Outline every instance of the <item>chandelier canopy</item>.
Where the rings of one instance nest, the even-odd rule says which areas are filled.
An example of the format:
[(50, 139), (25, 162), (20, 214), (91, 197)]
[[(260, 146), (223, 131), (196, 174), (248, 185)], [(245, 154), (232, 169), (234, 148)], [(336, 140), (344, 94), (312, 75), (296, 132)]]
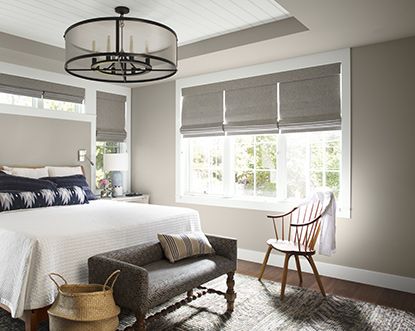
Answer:
[(146, 82), (160, 80), (174, 75), (177, 71), (177, 34), (167, 26), (157, 22), (138, 18), (123, 17), (130, 12), (128, 7), (115, 7), (115, 12), (121, 15), (117, 17), (106, 17), (90, 19), (76, 23), (69, 27), (64, 33), (66, 55), (65, 70), (70, 74), (78, 77), (95, 81), (129, 83)]

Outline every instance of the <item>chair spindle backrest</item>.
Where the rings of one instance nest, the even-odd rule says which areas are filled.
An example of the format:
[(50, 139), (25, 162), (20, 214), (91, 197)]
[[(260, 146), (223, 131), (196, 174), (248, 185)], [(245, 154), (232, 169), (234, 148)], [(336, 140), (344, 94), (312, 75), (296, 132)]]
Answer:
[(277, 217), (270, 216), (273, 221), (274, 230), (277, 240), (286, 240), (294, 242), (298, 247), (299, 251), (311, 251), (313, 250), (320, 231), (320, 226), (323, 209), (322, 203), (318, 200), (314, 200), (297, 207), (288, 213)]

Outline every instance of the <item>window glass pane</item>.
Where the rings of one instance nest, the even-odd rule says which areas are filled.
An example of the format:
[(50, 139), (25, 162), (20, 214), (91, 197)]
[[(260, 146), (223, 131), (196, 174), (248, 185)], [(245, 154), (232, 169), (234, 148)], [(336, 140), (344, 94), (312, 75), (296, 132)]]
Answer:
[(300, 199), (305, 197), (307, 189), (306, 187), (307, 177), (306, 178), (307, 170), (307, 138), (305, 134), (285, 134), (286, 142), (286, 154), (287, 188), (287, 198), (293, 198)]
[(190, 182), (189, 180), (190, 188), (190, 192), (199, 193), (203, 193), (207, 194), (208, 193), (209, 183), (209, 174), (208, 170), (204, 170), (194, 169), (191, 173)]
[(237, 171), (235, 174), (235, 195), (240, 196), (253, 196), (254, 194), (254, 172), (252, 171)]
[(256, 165), (257, 169), (276, 169), (276, 147), (275, 143), (273, 144), (265, 143), (267, 144), (257, 144), (256, 149)]
[(99, 181), (104, 178), (111, 179), (110, 173), (106, 172), (104, 172), (103, 163), (103, 158), (104, 154), (113, 153), (119, 153), (121, 148), (120, 143), (110, 142), (96, 142), (96, 163), (95, 161), (96, 169), (96, 188), (100, 188), (99, 185)]
[(319, 188), (326, 187), (333, 190), (337, 198), (340, 187), (340, 181), (339, 174), (341, 158), (341, 131), (333, 131), (329, 132), (320, 132), (298, 133), (286, 134), (285, 136), (287, 143), (287, 198), (305, 198)]
[(339, 170), (340, 168), (340, 156), (341, 158), (340, 149), (340, 142), (338, 138), (337, 140), (329, 142), (328, 143), (326, 147), (327, 159), (327, 169), (332, 170)]
[(274, 171), (257, 171), (256, 174), (256, 195), (258, 196), (271, 197), (275, 197), (276, 195), (276, 172)]
[(239, 136), (235, 137), (234, 149), (235, 157), (235, 170), (245, 170), (254, 168), (254, 136), (246, 135), (248, 136)]
[(27, 106), (32, 107), (32, 98), (27, 96), (18, 95), (5, 93), (0, 93), (0, 103), (6, 104), (10, 104), (22, 106)]
[(202, 138), (190, 138), (187, 140), (189, 149), (190, 157), (188, 187), (189, 193), (206, 194), (223, 194), (223, 150), (224, 144), (223, 137), (204, 137)]
[(55, 110), (57, 110), (69, 112), (76, 112), (77, 110), (76, 106), (77, 104), (71, 102), (57, 101), (58, 100), (43, 99), (43, 105), (44, 109)]

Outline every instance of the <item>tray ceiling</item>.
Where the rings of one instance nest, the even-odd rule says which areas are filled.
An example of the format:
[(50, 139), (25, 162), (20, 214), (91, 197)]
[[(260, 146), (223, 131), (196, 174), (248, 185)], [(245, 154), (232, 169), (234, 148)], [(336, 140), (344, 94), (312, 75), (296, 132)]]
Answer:
[(130, 12), (128, 16), (144, 18), (161, 22), (171, 27), (178, 33), (179, 45), (187, 44), (223, 34), (290, 17), (289, 13), (274, 0), (134, 0), (124, 1), (102, 0), (90, 0), (86, 1), (80, 0), (22, 0), (16, 1), (0, 0), (0, 31), (56, 46), (63, 47), (64, 43), (63, 35), (67, 27), (74, 23), (89, 18), (107, 16), (115, 16), (114, 7), (121, 5), (130, 7)]

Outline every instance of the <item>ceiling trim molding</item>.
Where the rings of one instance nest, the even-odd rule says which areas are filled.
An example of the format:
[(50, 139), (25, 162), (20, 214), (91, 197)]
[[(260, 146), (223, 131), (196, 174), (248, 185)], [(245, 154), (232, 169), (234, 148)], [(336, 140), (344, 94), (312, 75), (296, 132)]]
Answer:
[(178, 51), (179, 59), (180, 60), (232, 48), (271, 39), (272, 39), (289, 35), (310, 30), (293, 16), (288, 18), (284, 19), (229, 33), (207, 39), (197, 42), (181, 46)]

